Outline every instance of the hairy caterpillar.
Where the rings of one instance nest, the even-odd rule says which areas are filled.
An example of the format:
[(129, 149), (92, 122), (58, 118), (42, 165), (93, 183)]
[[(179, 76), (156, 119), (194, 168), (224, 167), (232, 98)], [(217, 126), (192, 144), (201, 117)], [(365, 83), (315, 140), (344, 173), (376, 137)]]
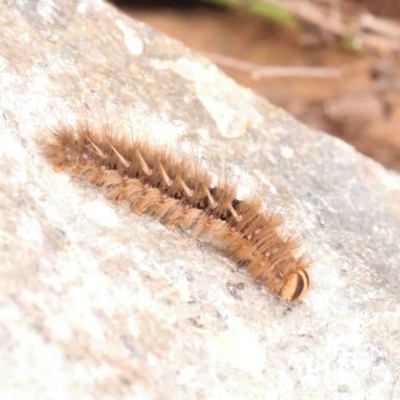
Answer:
[(136, 214), (149, 213), (166, 225), (168, 229), (173, 229), (177, 226), (191, 230), (197, 236), (207, 236), (212, 242), (226, 250), (228, 256), (240, 266), (246, 266), (252, 277), (262, 282), (271, 293), (280, 295), (281, 299), (289, 302), (298, 300), (305, 295), (309, 287), (309, 277), (307, 271), (309, 263), (304, 256), (298, 257), (294, 255), (299, 246), (298, 240), (293, 237), (284, 238), (277, 232), (284, 219), (273, 213), (262, 213), (260, 200), (256, 198), (241, 200), (237, 199), (235, 185), (228, 184), (224, 179), (214, 187), (211, 183), (211, 176), (195, 162), (193, 157), (177, 157), (170, 151), (156, 147), (150, 143), (127, 135), (115, 135), (106, 127), (95, 129), (86, 124), (79, 124), (69, 127), (65, 126), (55, 129), (41, 144), (44, 155), (54, 166), (57, 171), (64, 171), (95, 185), (104, 187), (108, 198), (118, 202), (126, 200)]

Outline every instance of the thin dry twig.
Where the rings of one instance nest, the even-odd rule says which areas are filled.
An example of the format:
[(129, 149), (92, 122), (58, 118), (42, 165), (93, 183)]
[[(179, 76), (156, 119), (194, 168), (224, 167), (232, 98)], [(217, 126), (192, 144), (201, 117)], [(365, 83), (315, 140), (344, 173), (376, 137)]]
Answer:
[(367, 48), (373, 49), (375, 51), (382, 54), (387, 54), (395, 52), (400, 50), (400, 41), (392, 38), (383, 37), (383, 36), (375, 34), (364, 32), (366, 33), (359, 34), (354, 37), (353, 42), (354, 47)]
[(265, 66), (237, 59), (216, 53), (202, 52), (215, 63), (221, 66), (250, 73), (251, 78), (257, 80), (263, 78), (281, 78), (285, 77), (302, 78), (337, 79), (342, 77), (343, 73), (343, 68), (316, 67), (300, 66)]
[(353, 38), (352, 45), (356, 48), (362, 48), (369, 49), (383, 53), (397, 52), (400, 48), (400, 24), (383, 18), (376, 17), (369, 13), (363, 12), (359, 16), (352, 19), (349, 24), (345, 24), (345, 17), (340, 12), (340, 7), (336, 4), (331, 5), (327, 11), (314, 3), (297, 0), (264, 0), (265, 2), (279, 7), (291, 13), (301, 20), (305, 21), (314, 25), (325, 31), (328, 31), (343, 39), (348, 38)]
[(369, 13), (364, 13), (359, 20), (361, 28), (365, 30), (370, 30), (385, 36), (391, 37), (395, 39), (400, 39), (400, 24), (394, 21), (389, 21), (385, 19), (376, 17)]
[(265, 2), (275, 5), (293, 13), (297, 17), (321, 28), (321, 29), (328, 30), (333, 33), (340, 36), (346, 36), (350, 34), (349, 30), (340, 19), (340, 14), (336, 14), (338, 18), (327, 17), (323, 11), (318, 8), (315, 4), (298, 1), (288, 0), (290, 1), (268, 0)]
[(341, 78), (343, 74), (341, 68), (319, 67), (297, 66), (268, 66), (266, 67), (261, 67), (251, 72), (251, 77), (254, 79), (280, 77), (305, 78), (328, 79), (337, 79)]

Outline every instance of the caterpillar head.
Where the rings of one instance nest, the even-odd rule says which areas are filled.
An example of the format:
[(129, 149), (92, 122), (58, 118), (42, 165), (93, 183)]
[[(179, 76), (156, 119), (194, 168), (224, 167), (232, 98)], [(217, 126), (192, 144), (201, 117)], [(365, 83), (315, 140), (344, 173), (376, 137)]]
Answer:
[(309, 278), (307, 272), (304, 270), (298, 270), (287, 277), (284, 284), (280, 292), (281, 299), (285, 301), (292, 302), (296, 301), (300, 299), (307, 293), (309, 286)]

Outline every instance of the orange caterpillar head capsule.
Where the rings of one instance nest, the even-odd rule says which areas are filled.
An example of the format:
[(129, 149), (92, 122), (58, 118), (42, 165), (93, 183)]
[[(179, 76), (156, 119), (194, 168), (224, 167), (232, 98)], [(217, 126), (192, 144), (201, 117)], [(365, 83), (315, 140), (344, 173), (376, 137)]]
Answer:
[(301, 299), (307, 292), (309, 287), (309, 278), (307, 272), (304, 270), (298, 270), (288, 276), (280, 293), (281, 298), (286, 301), (291, 302)]

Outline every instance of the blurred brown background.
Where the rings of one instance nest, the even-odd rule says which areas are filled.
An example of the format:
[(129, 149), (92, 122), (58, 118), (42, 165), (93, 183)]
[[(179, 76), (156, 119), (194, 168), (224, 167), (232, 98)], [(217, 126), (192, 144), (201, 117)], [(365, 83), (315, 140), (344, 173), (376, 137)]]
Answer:
[(305, 123), (339, 137), (354, 145), (358, 150), (375, 159), (387, 167), (400, 171), (400, 0), (268, 0), (149, 1), (116, 2), (117, 6), (132, 16), (204, 53), (242, 85), (249, 87), (275, 104), (280, 106)]

